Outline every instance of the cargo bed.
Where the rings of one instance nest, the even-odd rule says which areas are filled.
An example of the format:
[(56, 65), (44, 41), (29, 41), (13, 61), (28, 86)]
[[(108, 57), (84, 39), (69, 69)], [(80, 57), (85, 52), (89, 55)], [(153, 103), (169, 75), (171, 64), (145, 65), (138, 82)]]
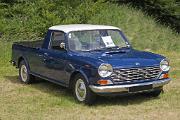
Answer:
[(43, 43), (43, 40), (38, 40), (36, 41), (27, 41), (19, 42), (15, 42), (14, 45), (18, 45), (26, 47), (35, 48), (41, 48)]

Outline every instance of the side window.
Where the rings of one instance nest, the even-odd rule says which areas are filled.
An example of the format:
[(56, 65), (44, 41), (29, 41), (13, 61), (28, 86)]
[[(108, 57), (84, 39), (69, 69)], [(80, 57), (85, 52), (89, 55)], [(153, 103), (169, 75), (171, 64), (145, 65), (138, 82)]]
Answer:
[(63, 50), (65, 49), (60, 47), (60, 45), (63, 43), (65, 43), (65, 36), (63, 32), (53, 32), (51, 36), (50, 50), (51, 49), (59, 50)]

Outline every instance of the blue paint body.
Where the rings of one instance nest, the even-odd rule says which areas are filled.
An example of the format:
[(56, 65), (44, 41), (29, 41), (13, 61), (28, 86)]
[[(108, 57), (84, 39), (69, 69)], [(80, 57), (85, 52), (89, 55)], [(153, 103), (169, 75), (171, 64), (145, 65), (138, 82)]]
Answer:
[[(83, 52), (74, 52), (69, 50), (67, 40), (67, 35), (65, 32), (66, 42), (65, 40), (66, 46), (66, 50), (62, 51), (55, 50), (49, 49), (49, 46), (52, 30), (48, 30), (47, 34), (42, 45), (43, 46), (30, 47), (33, 46), (33, 42), (29, 42), (25, 45), (18, 43), (14, 43), (12, 47), (12, 60), (18, 68), (18, 64), (20, 60), (24, 59), (26, 63), (27, 63), (31, 74), (38, 76), (52, 82), (62, 85), (66, 87), (69, 87), (71, 83), (70, 81), (74, 74), (80, 73), (84, 76), (86, 80), (89, 85), (93, 85), (96, 84), (97, 80), (103, 79), (99, 76), (98, 71), (98, 67), (103, 63), (108, 63), (112, 65), (113, 69), (120, 68), (146, 67), (149, 66), (159, 66), (161, 60), (166, 58), (160, 55), (148, 52), (140, 51), (133, 49), (132, 47), (128, 48), (122, 48), (123, 52), (111, 54), (107, 54), (110, 50), (99, 51)], [(147, 79), (146, 81), (142, 80), (138, 81), (133, 81), (133, 83), (142, 82), (147, 82)], [(119, 83), (122, 84), (129, 84), (127, 83)], [(136, 63), (140, 63), (138, 65), (134, 64)], [(105, 79), (111, 79), (109, 78), (102, 78)], [(148, 81), (152, 81), (154, 80), (150, 80)]]

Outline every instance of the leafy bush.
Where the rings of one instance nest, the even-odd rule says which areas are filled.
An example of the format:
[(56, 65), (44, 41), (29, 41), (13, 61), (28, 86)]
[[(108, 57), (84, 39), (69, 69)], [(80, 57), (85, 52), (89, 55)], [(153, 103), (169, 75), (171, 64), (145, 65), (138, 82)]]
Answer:
[(180, 17), (179, 14), (180, 16), (180, 1), (178, 0), (140, 0), (142, 1), (136, 0), (109, 0), (112, 2), (120, 2), (127, 3), (131, 2), (140, 4), (144, 4), (151, 5), (149, 4), (155, 5), (151, 7), (160, 7), (162, 9), (166, 10), (169, 14), (173, 15), (177, 15), (175, 16)]
[(140, 8), (147, 13), (154, 16), (156, 19), (162, 23), (172, 27), (174, 29), (179, 33), (180, 33), (180, 1), (178, 0), (110, 0), (111, 2), (120, 3), (118, 4), (125, 3), (129, 3), (134, 6)]
[(156, 23), (153, 18), (145, 15), (142, 11), (135, 9), (130, 6), (113, 4), (108, 2), (104, 2), (104, 0), (97, 0), (95, 1), (91, 0), (87, 0), (82, 2), (82, 0), (77, 0), (72, 2), (72, 0), (60, 0), (62, 1), (56, 0), (28, 0), (30, 1), (22, 0), (15, 0), (11, 3), (5, 2), (0, 2), (0, 32), (3, 34), (0, 40), (3, 40), (3, 42), (8, 41), (11, 43), (14, 41), (31, 39), (32, 40), (36, 39), (39, 37), (43, 37), (48, 28), (53, 25), (62, 24), (74, 24), (83, 23), (112, 25), (120, 27), (125, 33), (128, 37), (135, 48), (142, 49), (148, 48), (154, 50), (162, 49), (167, 50), (176, 50), (176, 51), (180, 50), (179, 35), (174, 34), (169, 28), (166, 28)]
[(174, 16), (180, 17), (179, 14), (180, 16), (180, 1), (176, 0), (145, 0), (151, 2), (153, 4), (158, 6), (162, 9), (164, 9), (170, 13), (172, 15), (176, 15)]
[[(80, 1), (82, 0), (77, 0), (72, 2), (71, 0), (40, 0), (36, 1), (36, 0), (25, 1), (21, 0), (22, 1), (17, 2), (18, 0), (16, 2), (9, 4), (9, 2), (5, 2), (0, 4), (1, 9), (0, 10), (0, 15), (1, 13), (0, 20), (0, 27), (4, 29), (0, 30), (3, 34), (9, 34), (14, 36), (12, 37), (17, 37), (21, 36), (25, 39), (23, 36), (25, 36), (28, 38), (32, 38), (36, 36), (41, 36), (41, 38), (49, 26), (55, 25), (58, 24), (81, 23), (86, 23), (87, 20), (92, 16), (96, 14), (100, 10), (98, 6), (99, 2), (94, 3), (93, 1), (89, 0), (87, 0), (83, 2)], [(34, 34), (29, 34), (29, 33), (33, 33)], [(24, 35), (21, 34), (26, 34)]]

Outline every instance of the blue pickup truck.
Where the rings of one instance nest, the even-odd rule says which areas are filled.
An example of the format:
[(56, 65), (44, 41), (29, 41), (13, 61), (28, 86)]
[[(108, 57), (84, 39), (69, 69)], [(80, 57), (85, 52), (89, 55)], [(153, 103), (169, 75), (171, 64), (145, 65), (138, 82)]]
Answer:
[(142, 92), (155, 97), (161, 93), (164, 85), (170, 82), (170, 78), (167, 76), (170, 68), (168, 59), (163, 56), (149, 52), (140, 51), (133, 49), (126, 37), (119, 28), (111, 26), (82, 24), (73, 24), (71, 25), (57, 25), (49, 28), (45, 37), (44, 40), (21, 42), (17, 42), (12, 45), (12, 64), (18, 68), (19, 68), (19, 77), (20, 81), (26, 84), (32, 83), (35, 79), (35, 77), (39, 77), (49, 81), (66, 87), (72, 89), (75, 99), (80, 102), (87, 104), (92, 104), (97, 95), (104, 95), (108, 96), (113, 95), (118, 95), (136, 93), (142, 93)]

